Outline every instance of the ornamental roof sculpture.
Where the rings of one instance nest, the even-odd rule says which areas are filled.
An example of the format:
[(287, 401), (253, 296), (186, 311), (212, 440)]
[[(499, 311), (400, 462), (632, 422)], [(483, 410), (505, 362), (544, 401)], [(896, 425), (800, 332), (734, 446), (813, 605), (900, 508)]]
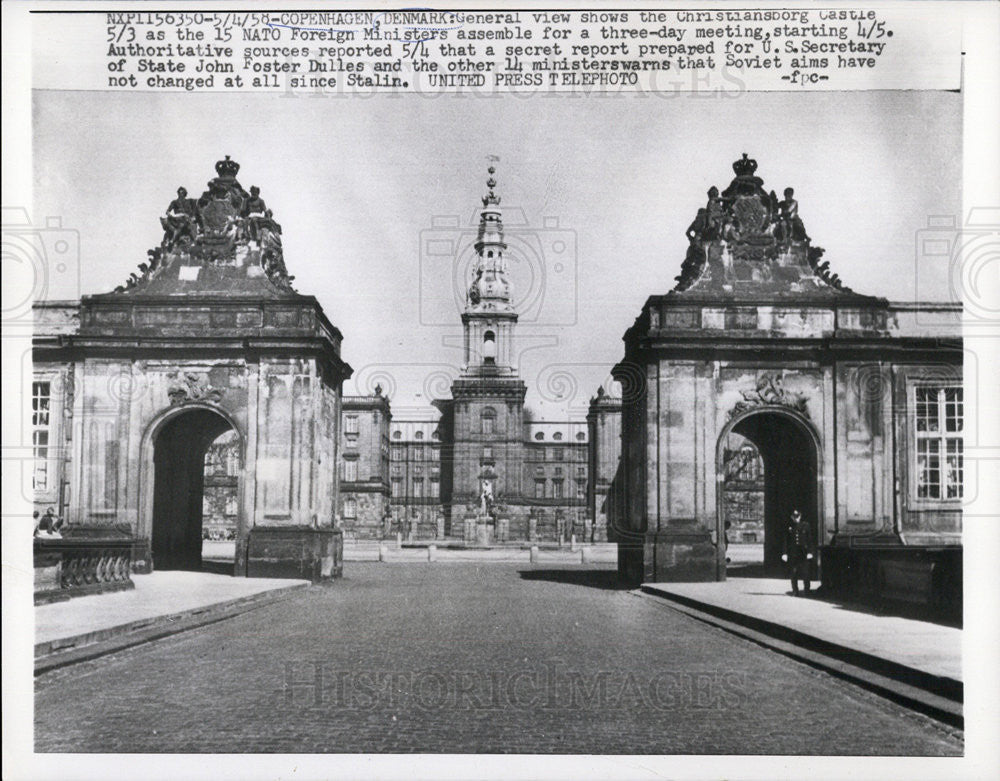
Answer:
[(143, 263), (115, 293), (158, 295), (187, 294), (200, 292), (271, 296), (295, 293), (283, 258), (281, 229), (260, 194), (260, 188), (253, 185), (248, 193), (236, 178), (241, 166), (228, 155), (215, 164), (216, 175), (199, 198), (189, 198), (186, 188), (180, 187), (160, 220), (164, 235), (160, 245), (148, 251), (149, 261)]
[(800, 215), (793, 188), (787, 187), (780, 201), (774, 190), (766, 191), (761, 178), (756, 175), (757, 162), (745, 153), (732, 166), (735, 176), (727, 188), (721, 192), (714, 186), (709, 189), (707, 202), (686, 231), (690, 246), (671, 294), (686, 297), (706, 296), (784, 298), (807, 297), (836, 297), (871, 298), (856, 293), (842, 283), (837, 274), (829, 272), (829, 261), (820, 262), (825, 250), (812, 245)]

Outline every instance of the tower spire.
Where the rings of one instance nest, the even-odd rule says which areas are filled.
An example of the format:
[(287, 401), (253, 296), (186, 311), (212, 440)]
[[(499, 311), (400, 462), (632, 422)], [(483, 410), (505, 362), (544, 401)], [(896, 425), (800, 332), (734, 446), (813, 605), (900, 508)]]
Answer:
[(496, 192), (497, 181), (495, 163), (500, 160), (496, 155), (489, 155), (488, 177), (486, 181), (488, 192), (482, 199), (482, 207), (475, 246), (476, 259), (473, 271), (473, 277), (468, 293), (467, 313), (498, 312), (513, 313), (510, 285), (507, 275), (505, 253), (507, 246), (504, 239), (500, 197)]

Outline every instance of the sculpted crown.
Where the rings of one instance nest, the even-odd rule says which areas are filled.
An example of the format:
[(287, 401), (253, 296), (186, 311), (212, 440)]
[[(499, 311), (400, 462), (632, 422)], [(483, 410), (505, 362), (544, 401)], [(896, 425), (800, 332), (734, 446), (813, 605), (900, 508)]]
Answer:
[(758, 166), (757, 161), (748, 157), (747, 153), (743, 153), (742, 158), (734, 162), (732, 167), (737, 176), (752, 176), (755, 172)]
[(215, 165), (215, 169), (219, 177), (235, 178), (241, 166), (235, 161), (231, 160), (230, 156), (226, 155), (224, 160), (218, 161)]

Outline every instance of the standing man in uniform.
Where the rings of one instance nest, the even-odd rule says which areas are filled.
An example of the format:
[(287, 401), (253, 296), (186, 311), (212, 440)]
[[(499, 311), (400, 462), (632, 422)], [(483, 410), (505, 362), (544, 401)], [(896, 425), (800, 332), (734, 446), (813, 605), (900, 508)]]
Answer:
[(794, 596), (799, 596), (798, 579), (803, 580), (805, 593), (809, 593), (811, 586), (809, 570), (810, 564), (813, 557), (811, 536), (808, 526), (803, 522), (801, 513), (798, 509), (794, 509), (791, 515), (791, 519), (786, 531), (784, 549), (782, 560), (788, 564), (793, 592)]

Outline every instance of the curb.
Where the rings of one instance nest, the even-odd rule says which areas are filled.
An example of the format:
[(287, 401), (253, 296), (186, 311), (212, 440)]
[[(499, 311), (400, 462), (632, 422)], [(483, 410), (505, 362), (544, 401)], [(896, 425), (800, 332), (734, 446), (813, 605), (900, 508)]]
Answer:
[(704, 622), (745, 638), (876, 693), (895, 702), (959, 729), (964, 729), (963, 703), (964, 687), (961, 681), (935, 675), (855, 649), (827, 641), (785, 626), (649, 586), (644, 584), (635, 594), (655, 598), (671, 608)]
[(56, 669), (101, 657), (122, 650), (221, 621), (287, 598), (297, 591), (308, 588), (311, 584), (300, 583), (175, 613), (143, 619), (74, 636), (46, 641), (35, 645), (34, 675), (37, 676)]

